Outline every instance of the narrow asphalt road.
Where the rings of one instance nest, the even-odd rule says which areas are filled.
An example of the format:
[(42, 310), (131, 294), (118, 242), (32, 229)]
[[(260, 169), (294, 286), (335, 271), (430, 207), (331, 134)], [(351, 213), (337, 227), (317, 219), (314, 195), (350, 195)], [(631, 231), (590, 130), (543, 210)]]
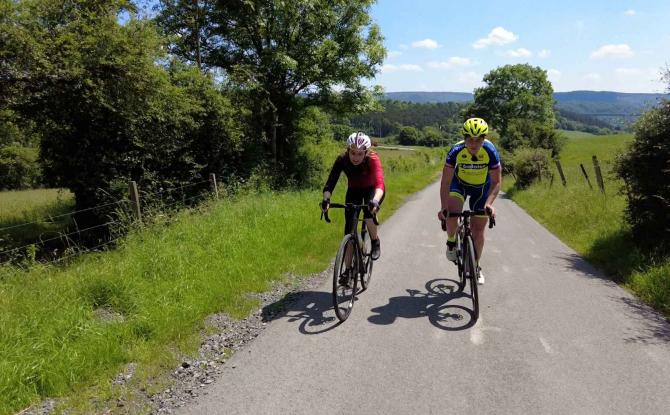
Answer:
[(381, 226), (382, 258), (376, 262), (370, 289), (360, 294), (350, 317), (344, 324), (338, 325), (331, 306), (330, 281), (317, 291), (307, 292), (254, 341), (227, 361), (221, 378), (208, 389), (208, 393), (179, 412), (183, 414), (654, 414), (670, 414), (670, 324), (601, 274), (509, 200), (497, 200), (498, 226), (488, 232), (482, 265), (488, 280), (480, 289), (481, 318), (474, 326), (470, 320), (470, 299), (453, 291), (456, 268), (444, 258), (445, 236), (436, 219), (438, 188), (437, 182), (415, 195)]

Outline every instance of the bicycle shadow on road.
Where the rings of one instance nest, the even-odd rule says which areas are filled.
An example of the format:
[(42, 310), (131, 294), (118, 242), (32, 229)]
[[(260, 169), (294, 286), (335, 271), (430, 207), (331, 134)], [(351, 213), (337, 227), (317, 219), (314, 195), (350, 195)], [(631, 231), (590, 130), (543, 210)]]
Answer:
[(341, 324), (335, 315), (332, 300), (332, 295), (330, 292), (316, 291), (301, 291), (289, 293), (280, 300), (264, 307), (262, 313), (264, 321), (270, 321), (281, 318), (286, 319), (290, 322), (300, 322), (298, 328), (301, 333), (309, 335), (323, 333), (336, 327)]
[[(469, 294), (459, 291), (457, 281), (444, 278), (437, 278), (429, 281), (425, 284), (425, 292), (413, 289), (407, 289), (408, 296), (391, 297), (387, 305), (374, 308), (370, 310), (377, 314), (369, 317), (368, 321), (375, 324), (386, 325), (394, 323), (397, 318), (420, 318), (427, 317), (431, 324), (441, 329), (449, 331), (456, 331), (468, 329), (476, 323), (473, 317), (471, 298)], [(454, 302), (465, 298), (464, 305)]]

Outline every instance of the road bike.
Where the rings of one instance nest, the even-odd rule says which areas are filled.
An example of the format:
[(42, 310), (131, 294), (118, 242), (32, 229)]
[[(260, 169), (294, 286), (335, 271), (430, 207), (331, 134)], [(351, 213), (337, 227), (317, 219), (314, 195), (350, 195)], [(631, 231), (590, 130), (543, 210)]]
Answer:
[[(458, 217), (458, 225), (456, 235), (456, 250), (457, 256), (456, 263), (458, 270), (458, 291), (463, 291), (467, 281), (469, 281), (471, 297), (473, 305), (473, 319), (475, 323), (478, 319), (479, 313), (478, 282), (479, 272), (476, 259), (477, 253), (475, 248), (470, 225), (470, 218), (473, 216), (489, 216), (489, 228), (495, 227), (495, 218), (485, 211), (471, 211), (467, 210), (460, 213), (449, 213), (448, 217)], [(442, 221), (442, 229), (446, 232), (446, 221)]]
[[(359, 280), (361, 285), (361, 292), (367, 289), (370, 283), (373, 265), (373, 260), (371, 256), (371, 240), (364, 220), (360, 221), (359, 217), (361, 212), (368, 209), (368, 205), (351, 203), (343, 204), (330, 203), (329, 208), (342, 208), (346, 210), (353, 210), (353, 222), (350, 233), (344, 236), (342, 240), (336, 256), (333, 274), (332, 300), (336, 315), (341, 322), (345, 321), (351, 313), (356, 296)], [(322, 219), (329, 223), (328, 211), (322, 211)], [(373, 222), (378, 225), (376, 215), (372, 215)], [(358, 233), (358, 226), (359, 220), (363, 225)]]

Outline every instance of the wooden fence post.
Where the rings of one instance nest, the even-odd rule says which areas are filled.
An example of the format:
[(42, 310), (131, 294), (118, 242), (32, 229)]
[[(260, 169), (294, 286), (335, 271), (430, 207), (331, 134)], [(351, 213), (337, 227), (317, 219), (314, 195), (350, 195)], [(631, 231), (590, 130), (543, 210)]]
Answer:
[(210, 173), (209, 175), (209, 179), (212, 190), (216, 199), (218, 199), (219, 198), (217, 182), (216, 181), (216, 177), (214, 173)]
[(585, 177), (588, 184), (591, 190), (592, 188), (593, 190), (592, 184), (591, 184), (586, 171), (583, 165), (583, 164), (580, 163), (580, 166), (584, 176)]
[(129, 194), (132, 205), (133, 211), (135, 217), (140, 223), (142, 222), (140, 206), (140, 200), (137, 185), (135, 181), (129, 181)]
[(555, 160), (556, 165), (560, 176), (562, 181), (563, 185), (566, 186), (566, 179), (563, 172), (562, 167), (559, 160)]
[(603, 194), (604, 192), (605, 194), (604, 184), (599, 163), (597, 159), (596, 155), (593, 155), (592, 158), (595, 172), (597, 180), (598, 185)]

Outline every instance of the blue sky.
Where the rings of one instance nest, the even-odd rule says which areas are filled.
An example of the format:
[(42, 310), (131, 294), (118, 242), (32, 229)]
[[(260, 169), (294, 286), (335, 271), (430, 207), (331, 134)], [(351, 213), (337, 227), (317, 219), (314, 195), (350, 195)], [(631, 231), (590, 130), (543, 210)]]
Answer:
[(546, 2), (525, 0), (504, 1), (484, 0), (457, 1), (447, 0), (379, 0), (371, 9), (372, 18), (381, 28), (388, 54), (380, 73), (368, 83), (382, 85), (386, 91), (446, 91), (469, 92), (482, 84), (483, 75), (495, 68), (507, 64), (526, 63), (546, 69), (555, 91), (590, 90), (606, 90), (624, 92), (665, 92), (667, 85), (660, 80), (661, 71), (670, 65), (670, 0), (567, 0)]

